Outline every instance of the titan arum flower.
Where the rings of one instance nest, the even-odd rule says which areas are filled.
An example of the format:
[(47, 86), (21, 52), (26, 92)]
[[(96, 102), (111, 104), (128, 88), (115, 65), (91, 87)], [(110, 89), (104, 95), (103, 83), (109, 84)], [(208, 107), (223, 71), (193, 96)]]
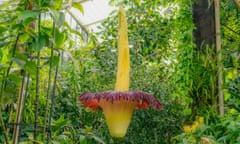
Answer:
[(164, 106), (152, 96), (147, 93), (139, 91), (129, 91), (129, 84), (130, 62), (128, 42), (127, 23), (125, 15), (124, 9), (120, 7), (119, 13), (118, 44), (118, 61), (117, 78), (115, 87), (115, 91), (106, 91), (98, 93), (83, 93), (79, 98), (80, 102), (86, 107), (90, 108), (90, 110), (102, 110), (105, 116), (106, 122), (108, 126), (110, 133), (113, 137), (117, 137), (120, 138), (125, 136), (126, 132), (131, 120), (132, 114), (134, 109), (145, 109), (152, 105), (155, 109), (160, 109)]

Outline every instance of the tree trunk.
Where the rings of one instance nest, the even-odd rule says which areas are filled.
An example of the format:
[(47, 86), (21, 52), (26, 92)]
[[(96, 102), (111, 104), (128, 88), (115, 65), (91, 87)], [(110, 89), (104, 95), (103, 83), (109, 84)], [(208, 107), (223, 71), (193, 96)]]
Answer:
[(213, 3), (212, 2), (209, 6), (208, 0), (198, 0), (198, 2), (194, 3), (193, 6), (193, 21), (196, 27), (196, 28), (193, 32), (193, 33), (198, 50), (204, 50), (205, 52), (206, 46), (206, 45), (213, 46), (215, 45), (215, 40), (216, 42), (215, 35), (215, 8)]

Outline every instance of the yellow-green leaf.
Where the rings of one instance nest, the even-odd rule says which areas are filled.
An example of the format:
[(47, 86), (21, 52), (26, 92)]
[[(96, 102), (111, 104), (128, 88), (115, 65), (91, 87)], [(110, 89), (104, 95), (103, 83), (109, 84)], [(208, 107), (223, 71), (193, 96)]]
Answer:
[(72, 8), (73, 7), (77, 9), (82, 13), (84, 13), (84, 10), (82, 6), (79, 2), (73, 2), (72, 4)]

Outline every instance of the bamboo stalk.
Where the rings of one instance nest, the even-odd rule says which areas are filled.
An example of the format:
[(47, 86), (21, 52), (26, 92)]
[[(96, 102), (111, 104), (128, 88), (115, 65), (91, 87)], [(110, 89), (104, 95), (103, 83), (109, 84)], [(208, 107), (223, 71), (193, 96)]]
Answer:
[[(52, 67), (53, 53), (54, 43), (52, 40), (51, 47), (50, 59), (49, 65), (48, 80), (47, 92), (46, 99), (46, 112), (44, 118), (45, 127), (44, 130), (44, 134), (42, 135), (45, 135), (47, 128), (51, 127), (50, 126), (47, 121), (48, 121), (47, 116), (48, 116), (49, 102), (49, 97), (51, 94), (51, 87), (52, 79), (51, 81), (52, 77), (51, 78), (52, 74)], [(52, 38), (53, 40), (55, 36), (54, 32), (55, 34), (55, 24), (53, 21), (52, 34)], [(49, 138), (49, 136), (47, 136), (47, 141)]]
[[(53, 112), (54, 102), (55, 97), (56, 85), (58, 75), (58, 71), (59, 63), (58, 63), (55, 69), (55, 74), (53, 82), (53, 86), (51, 96), (51, 101), (50, 114), (48, 124), (48, 128), (50, 128), (51, 124), (51, 120), (53, 116)], [(49, 133), (47, 141), (50, 139), (51, 139), (52, 135), (51, 134), (51, 130), (50, 133)], [(58, 57), (60, 57), (60, 53), (58, 50)]]
[[(8, 141), (8, 132), (5, 125), (2, 115), (1, 109), (2, 107), (2, 102), (1, 104), (2, 100), (1, 98), (0, 107), (0, 127), (2, 127), (5, 141), (6, 144), (10, 143)], [(3, 95), (4, 85), (5, 81), (3, 78), (1, 85), (0, 94)], [(5, 76), (5, 72), (3, 72), (3, 76)]]
[(0, 126), (2, 127), (5, 141), (6, 144), (8, 144), (8, 136), (7, 131), (5, 127), (5, 124), (2, 117), (1, 106), (0, 108)]
[(238, 8), (239, 10), (240, 8), (240, 2), (237, 0), (233, 0), (236, 5)]
[[(50, 57), (49, 70), (48, 83), (47, 96), (46, 100), (47, 100), (46, 106), (46, 110), (48, 110), (49, 106), (49, 96), (51, 96), (51, 86), (52, 80), (51, 82), (52, 77), (50, 76), (52, 76), (52, 72), (53, 62), (52, 63), (53, 58), (53, 54), (54, 42), (52, 42), (51, 45), (51, 52)], [(49, 122), (51, 118), (50, 115), (51, 115), (51, 110), (49, 116), (50, 118), (48, 119), (47, 118), (47, 114), (46, 112), (45, 119), (45, 128), (44, 133), (46, 133), (46, 128), (48, 128), (49, 129), (51, 125), (51, 123)], [(55, 37), (55, 24), (53, 21), (52, 34), (52, 39), (56, 38)], [(47, 138), (47, 144), (51, 138), (50, 133), (48, 133)], [(47, 121), (47, 119), (48, 120), (48, 124)], [(52, 102), (51, 103), (52, 105)]]
[(19, 90), (18, 97), (17, 105), (18, 105), (16, 109), (15, 121), (14, 122), (13, 138), (13, 142), (12, 142), (13, 144), (17, 144), (19, 139), (19, 132), (20, 128), (21, 116), (22, 111), (23, 95), (24, 81), (25, 77), (23, 73), (22, 79)]
[(220, 9), (219, 0), (214, 0), (215, 4), (215, 18), (216, 34), (216, 48), (217, 54), (218, 58), (217, 56), (218, 70), (218, 92), (219, 96), (218, 100), (219, 106), (219, 111), (220, 115), (224, 115), (224, 98), (222, 88), (223, 83), (222, 76), (222, 66), (221, 62), (222, 64), (221, 49), (221, 39), (220, 22)]
[[(36, 89), (35, 93), (36, 91), (35, 106), (35, 115), (34, 130), (34, 140), (37, 140), (38, 130), (38, 105), (40, 93), (39, 92), (39, 88), (40, 86), (39, 81), (40, 75), (39, 77), (40, 73), (40, 51), (38, 51), (37, 54), (37, 63), (36, 78)], [(40, 32), (42, 31), (40, 31), (41, 19), (41, 14), (40, 12), (38, 19), (38, 36), (40, 36)]]

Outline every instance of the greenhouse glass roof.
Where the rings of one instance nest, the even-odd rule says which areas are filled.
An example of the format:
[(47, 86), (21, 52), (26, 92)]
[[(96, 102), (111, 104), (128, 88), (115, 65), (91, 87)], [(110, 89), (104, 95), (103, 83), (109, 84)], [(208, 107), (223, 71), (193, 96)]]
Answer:
[(97, 30), (97, 25), (99, 25), (101, 21), (102, 21), (109, 16), (109, 14), (114, 10), (118, 8), (114, 7), (113, 7), (109, 5), (109, 1), (111, 0), (81, 0), (77, 1), (77, 0), (74, 2), (79, 2), (82, 4), (84, 11), (84, 13), (82, 13), (78, 10), (74, 8), (71, 8), (71, 12), (76, 16), (84, 27), (91, 31), (96, 32)]
[[(79, 21), (83, 27), (90, 31), (96, 32), (97, 30), (97, 25), (99, 25), (101, 21), (102, 21), (109, 16), (108, 15), (114, 10), (118, 8), (109, 5), (109, 1), (111, 0), (71, 0), (74, 2), (79, 2), (83, 6), (84, 12), (85, 13), (82, 13), (78, 10), (74, 8), (69, 9), (74, 16), (74, 17), (78, 19), (78, 23)], [(0, 0), (0, 4), (4, 2), (6, 2), (10, 0)]]

